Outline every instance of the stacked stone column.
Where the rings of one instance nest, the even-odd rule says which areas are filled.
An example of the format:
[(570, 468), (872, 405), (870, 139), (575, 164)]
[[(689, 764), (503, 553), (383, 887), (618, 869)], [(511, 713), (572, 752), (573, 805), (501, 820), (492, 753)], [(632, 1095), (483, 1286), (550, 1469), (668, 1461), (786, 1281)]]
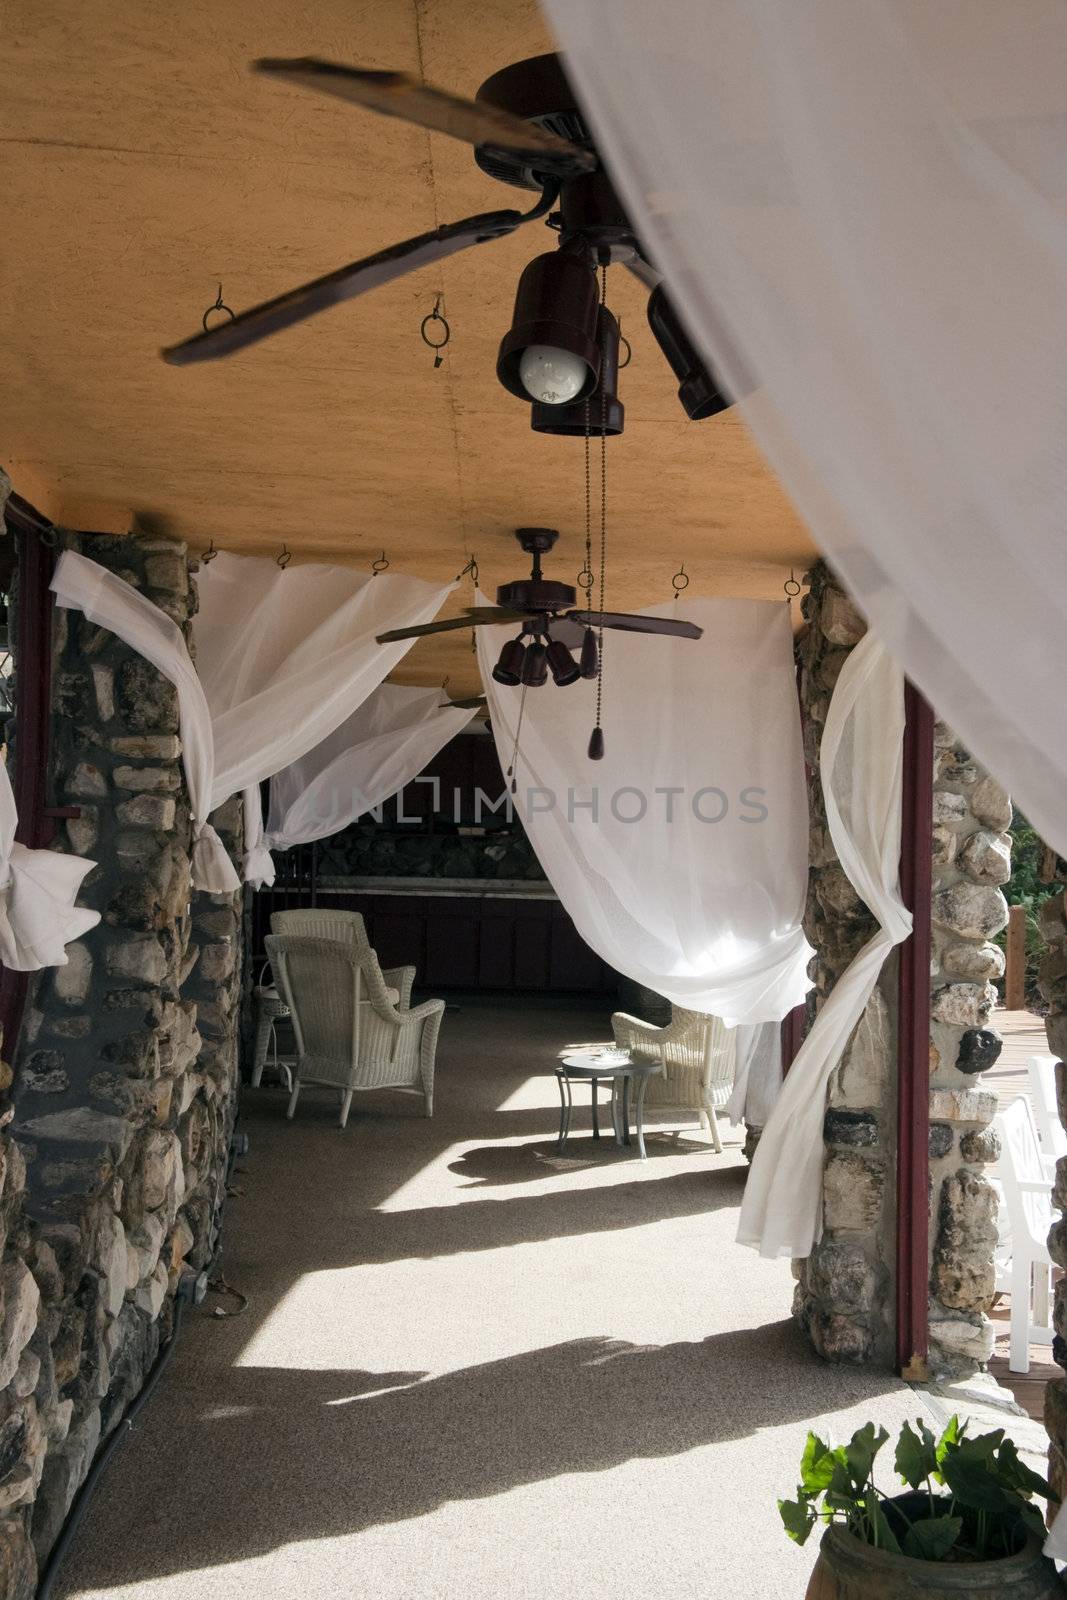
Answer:
[[(1046, 946), (1038, 971), (1039, 990), (1048, 1007), (1046, 1028), (1050, 1052), (1058, 1059), (1056, 1074), (1060, 1119), (1067, 1128), (1067, 1068), (1063, 1065), (1067, 1054), (1067, 890), (1061, 888), (1041, 906), (1040, 927)], [(1067, 1498), (1067, 1378), (1060, 1376), (1045, 1387), (1045, 1422), (1050, 1436), (1049, 1475), (1054, 1490), (1061, 1500)], [(1054, 1205), (1065, 1215), (1053, 1225), (1048, 1242), (1051, 1256), (1060, 1268), (1067, 1269), (1067, 1160), (1059, 1160), (1053, 1195)], [(1055, 1288), (1053, 1354), (1060, 1368), (1067, 1368), (1067, 1276), (1061, 1276)], [(1062, 874), (1065, 870), (1062, 861), (1058, 867)]]
[[(101, 912), (101, 922), (68, 950), (68, 964), (34, 977), (13, 1072), (1, 1067), (0, 1134), (0, 1600), (31, 1600), (37, 1576), (100, 1443), (116, 1427), (170, 1333), (175, 1293), (186, 1267), (202, 1268), (216, 1251), (236, 1093), (235, 991), (239, 973), (240, 897), (190, 896), (191, 828), (174, 689), (152, 666), (78, 612), (55, 612), (51, 801), (77, 811), (62, 824), (56, 846), (95, 860), (79, 901)], [(162, 539), (64, 536), (66, 542), (116, 572), (186, 627), (195, 603), (184, 546)], [(239, 810), (224, 818), (229, 843), (239, 849)]]
[[(1003, 958), (990, 939), (1008, 920), (1001, 885), (1010, 874), (1010, 801), (976, 765), (944, 725), (937, 726), (933, 793), (934, 857), (930, 1067), (930, 1366), (936, 1375), (970, 1372), (992, 1353), (992, 1333), (986, 1314), (992, 1295), (997, 1201), (982, 1169), (998, 1155), (991, 1124), (996, 1097), (982, 1090), (978, 1076), (998, 1059), (1001, 1041), (987, 1026)], [(830, 1083), (824, 1129), (823, 1235), (810, 1258), (796, 1264), (795, 1314), (819, 1353), (828, 1359), (894, 1365), (895, 1338), (898, 962), (891, 956)], [(850, 649), (862, 638), (866, 625), (821, 562), (810, 574), (801, 655), (807, 757), (811, 771), (811, 868), (806, 930), (814, 948), (814, 1008), (818, 1008), (876, 926), (841, 868), (827, 834), (818, 768), (820, 742), (833, 687)]]

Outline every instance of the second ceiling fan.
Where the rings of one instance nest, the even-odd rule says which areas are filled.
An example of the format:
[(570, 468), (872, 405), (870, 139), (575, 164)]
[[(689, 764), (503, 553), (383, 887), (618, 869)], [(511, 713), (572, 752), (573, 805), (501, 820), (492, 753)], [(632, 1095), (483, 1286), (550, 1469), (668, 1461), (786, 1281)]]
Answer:
[(624, 414), (614, 390), (620, 341), (618, 323), (601, 301), (596, 272), (610, 264), (623, 264), (649, 288), (648, 322), (679, 383), (679, 399), (691, 420), (713, 416), (733, 404), (716, 376), (698, 354), (615, 191), (558, 55), (548, 54), (516, 63), (487, 79), (472, 102), (424, 84), (404, 73), (363, 70), (313, 58), (257, 60), (255, 70), (289, 83), (309, 87), (472, 144), (477, 164), (490, 176), (539, 195), (531, 209), (490, 211), (448, 224), (347, 265), (251, 309), (162, 352), (168, 363), (182, 365), (227, 356), (324, 310), (476, 244), (506, 236), (539, 217), (558, 234), (557, 248), (534, 258), (520, 276), (511, 328), (501, 342), (496, 371), (506, 390), (533, 404), (532, 425), (537, 431), (565, 434), (621, 433)]

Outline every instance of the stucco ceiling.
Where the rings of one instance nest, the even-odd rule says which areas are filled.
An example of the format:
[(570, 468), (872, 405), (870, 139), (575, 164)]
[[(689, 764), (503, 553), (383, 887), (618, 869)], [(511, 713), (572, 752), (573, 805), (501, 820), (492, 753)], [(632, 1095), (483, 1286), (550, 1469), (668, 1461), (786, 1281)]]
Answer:
[[(177, 370), (159, 361), (158, 347), (194, 332), (217, 289), (238, 309), (438, 223), (515, 201), (516, 193), (482, 175), (466, 146), (248, 73), (254, 56), (316, 54), (368, 66), (401, 68), (468, 95), (497, 67), (552, 46), (533, 0), (318, 0), (301, 8), (276, 0), (184, 0), (162, 7), (134, 0), (7, 0), (0, 103), (5, 156), (0, 456), (24, 496), (67, 525), (116, 531), (136, 518), (190, 542), (245, 551), (368, 562), (382, 549), (394, 567), (450, 579), (475, 551), (486, 589), (523, 571), (509, 529), (523, 523), (561, 528), (555, 571), (570, 578), (582, 563), (583, 444), (532, 433), (527, 408), (498, 385), (493, 366), (522, 264), (553, 241), (539, 224), (418, 273), (224, 362)], [(627, 408), (626, 434), (608, 444), (610, 604), (622, 608), (669, 597), (670, 575), (683, 560), (697, 591), (771, 597), (813, 551), (809, 536), (735, 414), (689, 424), (677, 403), (672, 377), (646, 326), (641, 286), (615, 270), (608, 293), (634, 351), (620, 388)], [(468, 641), (461, 634), (417, 644), (396, 677), (423, 683), (450, 672), (453, 690), (475, 685)], [(439, 371), (419, 337), (419, 323), (441, 293), (453, 338)]]

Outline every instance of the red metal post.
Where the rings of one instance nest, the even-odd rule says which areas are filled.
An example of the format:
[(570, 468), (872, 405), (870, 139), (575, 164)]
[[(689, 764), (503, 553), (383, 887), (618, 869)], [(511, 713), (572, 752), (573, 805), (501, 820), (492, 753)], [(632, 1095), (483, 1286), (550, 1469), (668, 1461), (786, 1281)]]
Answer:
[(929, 1063), (932, 860), (933, 748), (934, 715), (930, 706), (911, 682), (905, 686), (906, 719), (903, 752), (903, 787), (900, 883), (902, 897), (913, 918), (912, 935), (900, 946), (898, 1003), (897, 1317), (897, 1364), (902, 1375), (917, 1381), (927, 1376), (929, 1247)]
[[(16, 840), (30, 848), (46, 847), (54, 836), (54, 820), (48, 815), (47, 802), (51, 693), (51, 639), (52, 597), (49, 587), (54, 565), (54, 552), (40, 535), (50, 531), (47, 524), (14, 496), (7, 509), (7, 521), (18, 540), (18, 576), (15, 679), (16, 686), (15, 759), (12, 783), (18, 815)], [(10, 1061), (15, 1050), (28, 988), (28, 974), (0, 968), (0, 1023), (5, 1058)]]

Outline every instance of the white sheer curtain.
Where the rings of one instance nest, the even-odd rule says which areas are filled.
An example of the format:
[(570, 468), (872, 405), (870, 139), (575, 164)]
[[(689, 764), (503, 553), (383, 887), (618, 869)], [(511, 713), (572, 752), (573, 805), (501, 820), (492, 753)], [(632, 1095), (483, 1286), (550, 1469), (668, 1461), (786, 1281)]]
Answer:
[(87, 557), (65, 551), (51, 583), (59, 604), (79, 608), (93, 621), (110, 629), (153, 663), (178, 689), (184, 762), (196, 828), (193, 867), (194, 886), (214, 892), (231, 892), (240, 880), (207, 816), (231, 796), (307, 753), (355, 710), (406, 652), (411, 640), (378, 646), (376, 633), (430, 621), (454, 584), (436, 585), (402, 575), (374, 576), (343, 567), (307, 563), (281, 570), (273, 560), (221, 554), (199, 574), (200, 609), (194, 624), (195, 668), (180, 629), (146, 597)]
[(743, 413), (824, 550), (898, 661), (1059, 851), (1067, 851), (1067, 545), (1063, 531), (1067, 472), (1067, 7), (1059, 0), (675, 0), (650, 19), (645, 0), (544, 0), (619, 191), (697, 341), (742, 400)]
[(870, 631), (849, 655), (835, 686), (821, 742), (821, 779), (831, 840), (847, 877), (880, 926), (835, 984), (791, 1065), (757, 1146), (742, 1202), (738, 1239), (768, 1256), (806, 1257), (820, 1233), (824, 1152), (823, 1125), (829, 1079), (866, 1005), (889, 951), (911, 932), (911, 917), (901, 901), (898, 888), (902, 798), (903, 678), (884, 646)]
[(472, 719), (476, 709), (453, 706), (443, 699), (441, 690), (381, 684), (365, 702), (321, 744), (271, 778), (268, 822), (263, 831), (258, 786), (246, 792), (246, 879), (258, 887), (274, 882), (274, 865), (270, 852), (332, 836), (365, 813), (385, 802), (417, 777), (438, 752)]
[(30, 971), (67, 964), (66, 944), (79, 938), (101, 920), (98, 912), (78, 907), (75, 902), (81, 882), (97, 863), (83, 857), (45, 849), (30, 849), (14, 841), (18, 815), (6, 765), (0, 756), (0, 963), (12, 971)]
[[(801, 924), (807, 889), (808, 817), (789, 611), (785, 603), (690, 599), (647, 609), (650, 615), (681, 615), (704, 627), (699, 642), (649, 635), (605, 634), (604, 699), (605, 758), (591, 763), (585, 753), (594, 719), (595, 683), (583, 681), (560, 689), (550, 682), (526, 693), (517, 766), (516, 808), (549, 879), (584, 940), (616, 969), (682, 1006), (715, 1014), (729, 1023), (777, 1021), (802, 999), (810, 986), (805, 967), (811, 954)], [(522, 690), (495, 684), (491, 666), (513, 628), (479, 628), (479, 658), (501, 765), (510, 766)]]

